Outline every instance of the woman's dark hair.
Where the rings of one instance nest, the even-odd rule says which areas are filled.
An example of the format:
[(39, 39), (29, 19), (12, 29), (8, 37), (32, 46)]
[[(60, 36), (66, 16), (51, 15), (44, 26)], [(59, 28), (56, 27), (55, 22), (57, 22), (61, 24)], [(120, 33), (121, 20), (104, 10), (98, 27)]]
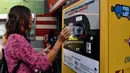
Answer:
[[(21, 5), (16, 5), (18, 6), (15, 6), (11, 8), (9, 13), (8, 16), (8, 20), (6, 24), (6, 34), (8, 39), (9, 35), (14, 34), (19, 34), (25, 37), (26, 38), (27, 38), (26, 35), (25, 30), (26, 32), (29, 28), (30, 19), (31, 13), (30, 9), (26, 7)], [(20, 29), (23, 27), (24, 30)]]

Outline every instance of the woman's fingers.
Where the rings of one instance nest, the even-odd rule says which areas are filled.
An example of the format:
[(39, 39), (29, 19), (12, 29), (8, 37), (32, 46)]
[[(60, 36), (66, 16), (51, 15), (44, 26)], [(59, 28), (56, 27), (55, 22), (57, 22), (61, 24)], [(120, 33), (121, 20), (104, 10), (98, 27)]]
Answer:
[(62, 33), (66, 32), (66, 31), (68, 28), (69, 27), (65, 27), (61, 32)]
[(69, 37), (71, 33), (71, 29), (69, 27), (65, 27), (65, 28), (62, 33), (61, 33), (64, 38), (67, 39), (68, 37), (68, 35)]
[(61, 32), (59, 36), (59, 40), (63, 42), (68, 39), (71, 34), (71, 29), (69, 27), (65, 27)]
[(71, 34), (71, 30), (70, 30), (65, 34), (65, 38), (68, 39)]
[(65, 32), (64, 30), (65, 35), (68, 35), (71, 31), (71, 30), (68, 26)]

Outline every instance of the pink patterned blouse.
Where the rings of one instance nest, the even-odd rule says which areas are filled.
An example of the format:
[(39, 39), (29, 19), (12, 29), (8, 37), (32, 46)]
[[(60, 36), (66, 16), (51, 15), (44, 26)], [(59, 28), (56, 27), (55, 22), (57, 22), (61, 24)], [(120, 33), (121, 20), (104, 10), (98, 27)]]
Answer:
[(20, 65), (20, 67), (17, 72), (18, 73), (35, 73), (39, 71), (40, 70), (44, 71), (48, 69), (50, 66), (51, 68), (51, 64), (48, 59), (46, 55), (43, 55), (36, 52), (35, 49), (34, 49), (31, 47), (29, 42), (22, 36), (18, 34), (14, 34), (10, 35), (7, 42), (5, 46), (5, 57), (7, 62), (8, 68), (9, 73), (13, 73), (12, 72), (14, 68), (17, 64), (19, 60), (23, 61)]

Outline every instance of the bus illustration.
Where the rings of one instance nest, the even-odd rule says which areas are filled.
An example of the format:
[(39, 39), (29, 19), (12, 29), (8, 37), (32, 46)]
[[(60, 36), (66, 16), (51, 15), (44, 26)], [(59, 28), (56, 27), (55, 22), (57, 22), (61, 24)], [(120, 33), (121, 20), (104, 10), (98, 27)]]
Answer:
[(128, 18), (129, 21), (130, 19), (130, 6), (123, 5), (117, 4), (116, 3), (115, 7), (113, 6), (112, 5), (111, 10), (113, 13), (114, 11), (118, 19), (120, 19), (122, 17)]

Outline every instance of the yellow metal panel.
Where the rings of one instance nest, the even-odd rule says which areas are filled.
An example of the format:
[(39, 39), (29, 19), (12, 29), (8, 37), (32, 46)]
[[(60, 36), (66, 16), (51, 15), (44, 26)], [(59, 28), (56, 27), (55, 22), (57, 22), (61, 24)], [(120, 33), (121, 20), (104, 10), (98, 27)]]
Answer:
[[(121, 17), (119, 20), (117, 17), (114, 10), (114, 12), (111, 12), (111, 6), (114, 6), (114, 8), (116, 4), (119, 4), (129, 6), (130, 9), (130, 0), (109, 0), (109, 73), (129, 73), (130, 71), (130, 62), (125, 63), (126, 57), (129, 57), (130, 55), (130, 49), (127, 39), (129, 39), (130, 35), (130, 20), (127, 19), (129, 18), (121, 16)], [(126, 11), (121, 8), (122, 10), (120, 11), (124, 12)], [(127, 59), (127, 61), (130, 61), (130, 59)], [(118, 72), (116, 71), (120, 70), (120, 72)]]
[(74, 71), (69, 68), (69, 67), (62, 63), (62, 73), (76, 73)]
[(108, 70), (108, 0), (100, 0), (100, 73), (109, 73)]

